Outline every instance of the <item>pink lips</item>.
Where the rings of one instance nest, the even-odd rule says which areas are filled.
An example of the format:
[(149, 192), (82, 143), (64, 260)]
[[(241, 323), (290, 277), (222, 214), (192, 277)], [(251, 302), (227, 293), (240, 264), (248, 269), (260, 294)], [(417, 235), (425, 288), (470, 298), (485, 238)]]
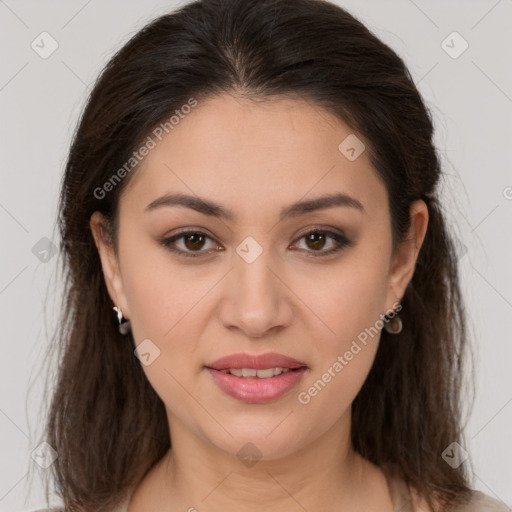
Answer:
[[(253, 355), (242, 353), (237, 353), (217, 360), (205, 366), (217, 385), (227, 394), (232, 397), (248, 403), (261, 403), (276, 399), (283, 395), (295, 386), (308, 368), (303, 362), (277, 353), (267, 353), (259, 355)], [(263, 369), (276, 367), (289, 368), (290, 371), (273, 377), (264, 379), (259, 377), (249, 378), (239, 377), (220, 371), (232, 368), (244, 368)]]
[(306, 367), (306, 364), (295, 359), (276, 353), (271, 352), (258, 355), (254, 355), (243, 353), (236, 353), (219, 359), (205, 366), (208, 368), (212, 368), (218, 370), (233, 368), (248, 368), (259, 369), (279, 367), (286, 368), (295, 368)]

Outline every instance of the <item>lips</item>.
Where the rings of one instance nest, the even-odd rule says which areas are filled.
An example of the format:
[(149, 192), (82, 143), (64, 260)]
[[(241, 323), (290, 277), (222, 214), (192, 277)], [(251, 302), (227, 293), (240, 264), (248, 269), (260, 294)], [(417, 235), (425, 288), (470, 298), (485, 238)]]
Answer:
[(296, 369), (303, 368), (307, 368), (306, 364), (296, 359), (277, 353), (271, 352), (257, 355), (253, 355), (245, 353), (236, 353), (226, 356), (206, 365), (207, 368), (218, 370), (235, 369), (241, 369), (245, 368), (254, 369), (283, 368)]
[[(260, 404), (275, 400), (286, 394), (297, 385), (308, 368), (304, 363), (296, 359), (277, 353), (266, 353), (258, 355), (253, 355), (245, 353), (235, 353), (205, 365), (205, 369), (209, 372), (215, 383), (223, 392), (235, 399), (248, 403)], [(274, 375), (270, 375), (272, 371)]]
[(302, 368), (290, 370), (286, 373), (269, 378), (249, 378), (239, 377), (217, 370), (209, 368), (207, 370), (210, 374), (214, 383), (218, 386), (219, 389), (232, 398), (246, 403), (261, 404), (279, 399), (287, 394), (298, 385), (308, 368), (302, 367)]

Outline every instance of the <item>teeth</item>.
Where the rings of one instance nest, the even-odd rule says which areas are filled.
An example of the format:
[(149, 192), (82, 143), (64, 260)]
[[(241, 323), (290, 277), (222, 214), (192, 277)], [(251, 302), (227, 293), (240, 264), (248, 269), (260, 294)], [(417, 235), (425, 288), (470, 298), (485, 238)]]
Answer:
[(257, 370), (255, 369), (247, 369), (245, 368), (241, 370), (241, 372), (243, 377), (256, 377), (257, 375)]
[(266, 378), (273, 377), (274, 375), (274, 369), (272, 368), (268, 368), (270, 369), (258, 369), (256, 373), (257, 373), (258, 378)]
[(270, 378), (279, 375), (283, 373), (287, 373), (291, 369), (287, 368), (275, 367), (277, 368), (259, 369), (251, 369), (247, 368), (239, 369), (234, 369), (236, 368), (220, 370), (225, 373), (230, 373), (235, 376), (239, 377), (248, 378)]

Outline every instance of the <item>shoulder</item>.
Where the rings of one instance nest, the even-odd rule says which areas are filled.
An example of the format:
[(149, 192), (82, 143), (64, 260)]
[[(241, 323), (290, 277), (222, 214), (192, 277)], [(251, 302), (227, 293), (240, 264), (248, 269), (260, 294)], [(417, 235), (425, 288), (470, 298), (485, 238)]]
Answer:
[[(419, 495), (416, 490), (408, 485), (401, 479), (395, 475), (387, 474), (391, 496), (395, 511), (410, 512), (432, 512), (432, 510), (427, 504), (425, 498)], [(473, 489), (464, 502), (454, 503), (445, 507), (445, 512), (512, 512), (512, 507), (507, 506), (507, 504), (480, 491)]]
[[(31, 509), (23, 512), (67, 512), (66, 508), (62, 506), (55, 506), (48, 508), (43, 508)], [(128, 496), (117, 506), (112, 509), (112, 512), (126, 512), (128, 508), (129, 496)]]
[[(131, 491), (119, 504), (111, 509), (111, 512), (127, 512), (131, 493)], [(64, 506), (55, 506), (48, 508), (42, 508), (32, 509), (22, 512), (67, 512), (68, 508), (67, 510)]]
[(512, 512), (512, 508), (508, 506), (504, 503), (480, 491), (473, 490), (469, 499), (469, 500), (462, 504), (449, 508), (449, 512)]
[(25, 512), (65, 512), (64, 508), (60, 507), (53, 507), (49, 508), (44, 508), (32, 509)]

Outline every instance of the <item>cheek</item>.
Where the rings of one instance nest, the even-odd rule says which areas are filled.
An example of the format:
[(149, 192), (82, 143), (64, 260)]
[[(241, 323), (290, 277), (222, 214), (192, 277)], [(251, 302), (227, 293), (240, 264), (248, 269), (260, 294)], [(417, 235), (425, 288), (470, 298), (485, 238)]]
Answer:
[(343, 260), (337, 265), (328, 268), (311, 268), (296, 277), (294, 291), (303, 299), (306, 306), (302, 311), (308, 315), (310, 328), (315, 326), (318, 342), (313, 348), (324, 356), (349, 349), (351, 341), (375, 325), (384, 311), (387, 289), (386, 261), (362, 256), (355, 253)]
[(128, 233), (125, 238), (124, 257), (122, 262), (123, 274), (123, 284), (132, 322), (132, 328), (136, 336), (136, 340), (142, 338), (154, 338), (159, 341), (172, 335), (173, 331), (179, 329), (181, 322), (211, 286), (212, 279), (206, 273), (203, 278), (192, 270), (185, 269), (177, 263), (166, 249), (158, 246), (156, 241), (148, 240), (138, 244)]
[(202, 305), (201, 298), (205, 296), (214, 283), (214, 276), (199, 276), (190, 271), (182, 271), (163, 250), (153, 247), (139, 247), (132, 245), (130, 250), (126, 246), (124, 264), (124, 287), (129, 308), (135, 347), (146, 347), (150, 355), (150, 362), (146, 366), (141, 359), (142, 368), (150, 384), (166, 406), (172, 410), (180, 410), (185, 417), (196, 405), (183, 388), (190, 389), (190, 378), (196, 373), (197, 361), (201, 360), (198, 350), (198, 342), (204, 327), (199, 320), (198, 314)]
[(366, 288), (346, 283), (341, 289), (321, 298), (326, 303), (322, 311), (327, 324), (334, 333), (324, 327), (322, 336), (312, 337), (315, 341), (312, 353), (315, 363), (297, 393), (297, 401), (310, 419), (321, 415), (323, 424), (330, 425), (336, 421), (350, 409), (351, 404), (359, 392), (367, 377), (373, 363), (380, 339), (382, 325), (380, 321), (380, 301), (375, 298), (380, 295), (369, 282)]
[(331, 275), (323, 271), (318, 271), (316, 276), (310, 272), (307, 280), (300, 281), (302, 289), (298, 292), (299, 296), (308, 297), (307, 304), (312, 311), (310, 317), (316, 328), (317, 336), (310, 335), (315, 342), (312, 352), (315, 363), (300, 389), (297, 398), (298, 403), (311, 413), (315, 410), (325, 415), (325, 421), (334, 420), (349, 408), (364, 382), (371, 368), (378, 346), (382, 325), (381, 315), (385, 312), (385, 303), (387, 287), (386, 275), (387, 261), (368, 251), (364, 257), (360, 252), (333, 269)]
[(312, 432), (324, 431), (330, 428), (337, 422), (342, 421), (350, 411), (351, 405), (358, 394), (371, 368), (378, 344), (378, 334), (370, 345), (364, 346), (360, 343), (358, 349), (352, 344), (352, 350), (347, 350), (351, 355), (349, 360), (346, 353), (341, 351), (326, 359), (321, 367), (314, 369), (298, 390), (296, 395), (297, 411), (304, 418), (304, 422)]

